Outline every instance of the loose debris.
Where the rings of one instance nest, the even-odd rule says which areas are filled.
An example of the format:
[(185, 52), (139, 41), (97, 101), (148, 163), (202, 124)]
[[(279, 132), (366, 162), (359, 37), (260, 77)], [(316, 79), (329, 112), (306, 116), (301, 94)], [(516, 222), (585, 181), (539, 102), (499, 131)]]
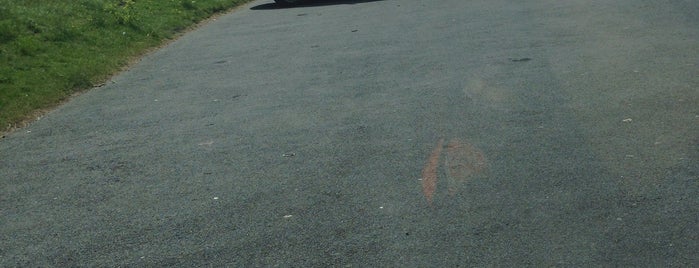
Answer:
[(515, 62), (526, 62), (532, 60), (531, 58), (509, 58), (510, 61)]

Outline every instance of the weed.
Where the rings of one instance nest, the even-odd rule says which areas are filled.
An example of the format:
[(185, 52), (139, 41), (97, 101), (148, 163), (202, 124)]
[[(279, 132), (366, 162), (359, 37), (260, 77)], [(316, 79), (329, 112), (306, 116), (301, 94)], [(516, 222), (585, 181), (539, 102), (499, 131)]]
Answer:
[(188, 10), (195, 10), (197, 8), (195, 4), (196, 4), (196, 1), (192, 0), (181, 0), (181, 6)]
[(15, 40), (19, 34), (18, 27), (16, 27), (15, 23), (9, 20), (4, 20), (0, 21), (0, 44), (5, 44)]
[(26, 23), (26, 25), (25, 25), (28, 30), (35, 34), (38, 34), (42, 32), (43, 30), (41, 26), (34, 20), (33, 19), (29, 19)]
[(115, 19), (118, 24), (122, 25), (135, 26), (137, 22), (137, 18), (136, 9), (134, 8), (135, 2), (132, 0), (119, 0), (115, 1), (109, 1), (105, 4), (104, 9), (105, 13), (109, 14)]
[(22, 36), (16, 39), (15, 45), (18, 49), (20, 56), (33, 56), (42, 51), (43, 47), (40, 41), (36, 40), (35, 36)]

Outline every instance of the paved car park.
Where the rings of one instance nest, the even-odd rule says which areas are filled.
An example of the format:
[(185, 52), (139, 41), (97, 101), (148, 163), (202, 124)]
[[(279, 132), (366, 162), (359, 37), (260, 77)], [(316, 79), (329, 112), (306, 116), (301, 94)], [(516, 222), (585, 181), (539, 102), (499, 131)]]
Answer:
[(0, 266), (144, 266), (319, 267), (338, 266), (460, 267), (582, 266), (687, 267), (699, 266), (699, 143), (699, 28), (699, 5), (694, 1), (578, 1), (442, 0), (312, 1), (296, 7), (281, 7), (270, 1), (257, 1), (218, 19), (152, 54), (105, 85), (75, 98), (36, 122), (0, 140)]

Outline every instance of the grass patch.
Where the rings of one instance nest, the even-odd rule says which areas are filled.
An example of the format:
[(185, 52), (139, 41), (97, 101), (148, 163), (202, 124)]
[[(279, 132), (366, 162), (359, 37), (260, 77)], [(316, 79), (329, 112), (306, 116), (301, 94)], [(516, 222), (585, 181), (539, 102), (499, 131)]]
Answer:
[(0, 0), (0, 132), (20, 127), (42, 110), (50, 109), (76, 92), (88, 89), (102, 82), (125, 66), (132, 59), (172, 38), (179, 32), (216, 13), (225, 11), (250, 0)]

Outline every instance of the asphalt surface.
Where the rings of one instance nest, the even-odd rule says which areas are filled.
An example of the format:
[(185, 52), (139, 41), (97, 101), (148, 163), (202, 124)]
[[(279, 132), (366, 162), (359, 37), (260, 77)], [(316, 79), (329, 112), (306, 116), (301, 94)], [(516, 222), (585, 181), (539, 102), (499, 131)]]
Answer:
[(268, 1), (256, 1), (216, 20), (147, 57), (103, 86), (80, 96), (27, 127), (0, 139), (0, 267), (140, 266), (319, 267), (545, 267), (699, 267), (699, 2), (692, 0), (665, 1), (511, 0), (369, 0), (315, 1), (297, 8), (280, 8)]

